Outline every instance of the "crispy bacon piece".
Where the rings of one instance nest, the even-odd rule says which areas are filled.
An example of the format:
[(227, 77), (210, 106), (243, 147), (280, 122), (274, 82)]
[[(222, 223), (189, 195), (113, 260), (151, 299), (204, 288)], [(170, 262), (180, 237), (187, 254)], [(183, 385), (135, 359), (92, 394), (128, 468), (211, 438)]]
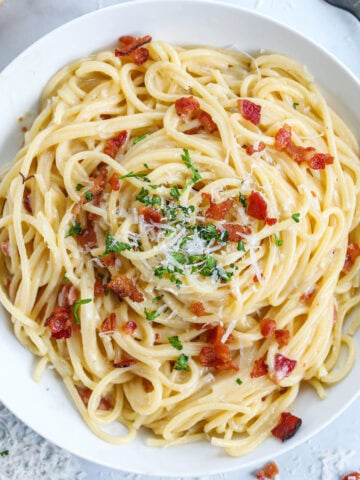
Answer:
[(346, 475), (341, 479), (343, 480), (360, 480), (360, 473), (358, 472), (353, 472)]
[(90, 190), (92, 197), (95, 197), (101, 195), (106, 185), (107, 174), (108, 172), (107, 166), (103, 164), (99, 166), (96, 172), (96, 176), (94, 177), (90, 177), (90, 180), (93, 181), (93, 186)]
[(120, 299), (121, 298), (129, 297), (133, 302), (143, 302), (144, 298), (143, 294), (138, 290), (132, 280), (123, 274), (112, 276), (111, 280), (108, 284), (108, 288), (112, 290), (119, 295)]
[(256, 478), (259, 480), (273, 479), (279, 472), (278, 465), (274, 462), (272, 462), (268, 464), (256, 474)]
[(199, 359), (200, 365), (208, 367), (213, 367), (217, 371), (227, 370), (231, 369), (237, 371), (240, 369), (232, 360), (230, 356), (230, 351), (227, 345), (225, 345), (220, 342), (211, 347), (203, 347), (200, 352)]
[(196, 114), (199, 109), (200, 109), (200, 105), (198, 101), (192, 96), (188, 97), (182, 97), (176, 100), (175, 104), (175, 108), (178, 116), (189, 119), (193, 118)]
[(112, 158), (115, 158), (120, 148), (124, 145), (126, 141), (128, 136), (128, 132), (125, 130), (120, 132), (115, 136), (109, 139), (105, 144), (105, 146), (103, 152), (108, 155)]
[(280, 347), (285, 346), (289, 343), (290, 335), (290, 334), (289, 330), (285, 329), (276, 329), (274, 333), (275, 333), (275, 338), (277, 342)]
[(26, 186), (24, 189), (23, 204), (28, 213), (32, 214), (31, 199), (31, 191)]
[(269, 338), (273, 336), (276, 329), (276, 324), (275, 320), (269, 318), (265, 318), (260, 320), (260, 331), (263, 336), (267, 338)]
[(264, 280), (264, 276), (261, 272), (260, 277), (260, 279), (257, 275), (256, 273), (253, 278), (253, 282), (256, 283), (260, 282), (260, 280)]
[(162, 217), (161, 213), (157, 210), (152, 208), (153, 207), (144, 206), (146, 207), (142, 207), (138, 210), (139, 214), (143, 216), (146, 223), (159, 223), (162, 221)]
[(219, 324), (209, 330), (207, 334), (207, 342), (216, 345), (214, 344), (220, 343), (225, 331), (224, 327)]
[(50, 329), (51, 333), (51, 337), (57, 339), (66, 339), (71, 337), (72, 333), (72, 316), (70, 307), (57, 306), (55, 309), (46, 320), (44, 325)]
[(248, 201), (246, 213), (250, 216), (256, 219), (261, 220), (266, 220), (267, 216), (267, 204), (263, 197), (256, 191), (252, 191), (249, 197), (248, 196)]
[(310, 290), (308, 290), (303, 293), (300, 297), (300, 301), (303, 303), (305, 303), (310, 299), (311, 299), (316, 291), (315, 287)]
[(92, 223), (90, 222), (87, 227), (88, 228), (82, 229), (80, 234), (76, 236), (77, 241), (79, 242), (84, 249), (90, 249), (96, 246), (97, 244), (97, 239), (95, 231)]
[(227, 239), (227, 241), (232, 242), (237, 242), (241, 239), (245, 238), (247, 234), (248, 236), (252, 231), (250, 227), (246, 227), (238, 224), (227, 224), (227, 223), (222, 225), (222, 228), (226, 230), (227, 231), (229, 235)]
[(117, 173), (113, 173), (109, 179), (109, 183), (113, 191), (118, 191), (120, 188), (120, 181)]
[(264, 356), (256, 360), (255, 360), (253, 368), (250, 374), (251, 379), (252, 378), (257, 378), (266, 375), (268, 372), (268, 367), (265, 362), (266, 355), (264, 355)]
[(293, 437), (296, 433), (302, 424), (302, 420), (288, 412), (282, 412), (279, 423), (273, 428), (271, 432), (274, 436), (278, 438), (283, 442)]
[(308, 162), (310, 168), (315, 169), (325, 169), (326, 165), (333, 164), (334, 160), (334, 157), (328, 154), (318, 153), (314, 155), (313, 155)]
[(193, 302), (190, 306), (190, 311), (196, 315), (196, 316), (200, 316), (204, 314), (205, 312), (205, 308), (203, 303), (199, 301), (195, 302)]
[(297, 361), (286, 357), (279, 353), (276, 353), (274, 359), (274, 368), (275, 372), (274, 374), (274, 378), (277, 382), (289, 376), (295, 368), (297, 364)]
[(313, 156), (314, 156), (315, 148), (311, 147), (305, 147), (297, 146), (292, 142), (287, 146), (286, 151), (293, 160), (300, 164), (304, 162), (308, 162), (308, 164)]
[(257, 144), (251, 145), (247, 145), (246, 148), (246, 153), (249, 155), (263, 151), (266, 147), (265, 143), (261, 141), (256, 145)]
[(356, 260), (360, 255), (360, 247), (355, 243), (349, 243), (347, 249), (344, 266), (343, 265), (342, 273), (346, 274), (350, 272), (352, 268), (352, 267)]
[(64, 285), (63, 286), (58, 296), (58, 303), (60, 307), (70, 307), (77, 301), (79, 297), (79, 293), (76, 287), (68, 283)]
[[(85, 406), (87, 407), (88, 405), (89, 400), (92, 393), (92, 390), (87, 387), (82, 387), (76, 386), (76, 388)], [(108, 399), (104, 397), (102, 397), (99, 403), (98, 408), (100, 410), (105, 410), (107, 411), (112, 409), (112, 406)]]
[(121, 328), (123, 332), (130, 335), (134, 333), (137, 328), (137, 324), (135, 322), (131, 321), (127, 321)]
[(291, 136), (292, 138), (292, 133), (291, 128), (288, 124), (284, 124), (279, 130), (275, 136), (275, 141), (274, 146), (276, 150), (281, 151), (285, 151), (288, 146), (292, 141)]
[(104, 297), (105, 295), (105, 286), (103, 283), (101, 278), (97, 277), (96, 277), (94, 285), (94, 297)]
[(113, 365), (116, 368), (126, 368), (136, 364), (137, 362), (136, 360), (132, 359), (128, 359), (118, 362), (114, 362)]
[(198, 119), (201, 125), (202, 125), (206, 132), (211, 133), (212, 133), (218, 130), (218, 128), (216, 124), (212, 119), (212, 118), (208, 113), (201, 110), (198, 115)]
[(101, 257), (101, 261), (105, 267), (106, 265), (107, 267), (112, 265), (115, 263), (115, 259), (116, 259), (115, 253), (112, 252), (103, 257)]
[(1, 242), (0, 247), (1, 250), (5, 257), (6, 256), (10, 256), (9, 245), (9, 241), (7, 240)]
[(102, 323), (100, 328), (100, 332), (105, 333), (114, 332), (116, 329), (116, 315), (115, 313), (111, 313), (110, 316), (105, 318)]
[(271, 226), (277, 223), (277, 219), (276, 218), (272, 218), (268, 217), (265, 220), (266, 224), (270, 226)]
[(140, 47), (131, 52), (130, 56), (133, 62), (137, 65), (141, 65), (147, 61), (149, 57), (149, 51), (144, 47)]
[(245, 119), (248, 120), (255, 125), (256, 125), (260, 122), (261, 114), (261, 106), (254, 103), (246, 99), (241, 99), (239, 100), (238, 101), (238, 107), (240, 112)]
[[(133, 37), (129, 36), (123, 36), (119, 38), (120, 43), (122, 43), (125, 45), (121, 47), (116, 49), (115, 50), (115, 56), (126, 56), (130, 55), (133, 51), (142, 46), (152, 41), (152, 37), (149, 35), (145, 36), (137, 39)], [(124, 41), (125, 38), (125, 43)]]
[(208, 199), (210, 203), (210, 205), (208, 209), (205, 213), (205, 217), (207, 218), (211, 218), (215, 220), (223, 220), (228, 212), (231, 208), (233, 204), (233, 199), (228, 199), (222, 202), (218, 203), (213, 202), (209, 193), (202, 193), (202, 198), (204, 199)]
[(192, 325), (194, 325), (195, 329), (200, 330), (209, 330), (213, 328), (213, 325), (204, 323), (196, 323)]

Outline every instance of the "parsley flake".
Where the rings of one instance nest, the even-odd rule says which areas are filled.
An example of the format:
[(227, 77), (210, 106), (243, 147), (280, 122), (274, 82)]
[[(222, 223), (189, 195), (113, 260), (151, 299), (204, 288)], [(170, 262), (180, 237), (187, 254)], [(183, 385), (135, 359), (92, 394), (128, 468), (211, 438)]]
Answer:
[[(141, 190), (137, 196), (136, 194), (136, 199), (147, 206), (151, 205), (152, 206), (161, 204), (161, 197), (157, 195), (151, 196), (149, 194), (149, 190), (148, 190), (143, 187), (142, 186)], [(153, 186), (151, 185), (152, 188), (156, 187), (155, 185)]]
[(238, 251), (242, 251), (245, 252), (245, 246), (243, 241), (241, 240), (239, 240), (237, 245), (237, 249)]
[(300, 221), (300, 213), (294, 213), (292, 216), (291, 214), (291, 218), (297, 223), (301, 222)]
[(81, 231), (81, 225), (79, 222), (75, 222), (71, 227), (65, 237), (65, 238), (70, 236), (79, 235), (80, 235)]
[(0, 452), (0, 456), (3, 457), (8, 456), (9, 454), (9, 450), (4, 450)]
[(155, 318), (159, 317), (160, 315), (156, 310), (150, 311), (149, 311), (145, 308), (144, 307), (144, 312), (145, 316), (148, 321), (152, 321), (156, 319)]
[(80, 319), (78, 313), (78, 312), (80, 305), (87, 304), (91, 302), (93, 300), (90, 298), (86, 298), (88, 299), (81, 299), (76, 301), (73, 305), (73, 314), (75, 321), (76, 324), (80, 324)]
[(131, 250), (131, 246), (127, 243), (117, 241), (109, 232), (105, 232), (105, 253), (100, 257), (103, 257), (110, 253), (120, 253), (125, 250)]
[(180, 192), (177, 186), (173, 186), (170, 191), (170, 197), (171, 195), (174, 199), (178, 200), (180, 196)]
[(79, 191), (83, 189), (84, 187), (85, 189), (85, 186), (79, 183), (76, 185), (76, 191)]
[(172, 337), (168, 337), (168, 340), (171, 345), (176, 349), (178, 350), (182, 350), (183, 348), (183, 346), (178, 336), (170, 336)]
[(179, 358), (176, 360), (175, 365), (175, 370), (179, 370), (190, 371), (190, 369), (188, 365), (188, 361), (189, 357), (184, 354), (181, 354)]
[(283, 240), (278, 237), (277, 234), (274, 234), (274, 238), (275, 244), (277, 247), (281, 247), (283, 244)]
[(243, 194), (241, 193), (239, 193), (239, 200), (245, 210), (246, 210), (247, 206), (247, 200)]
[(299, 105), (299, 103), (295, 102), (293, 104), (293, 108), (296, 110)]
[(155, 303), (161, 300), (164, 296), (165, 295), (161, 295), (157, 296), (152, 299), (152, 303)]
[(143, 164), (146, 170), (151, 170), (147, 163), (145, 163)]
[(143, 180), (145, 182), (151, 183), (149, 182), (151, 182), (149, 178), (147, 177), (145, 173), (135, 173), (131, 171), (125, 175), (122, 175), (117, 178), (121, 179), (130, 178), (135, 178)]
[(193, 184), (196, 184), (202, 177), (197, 168), (194, 166), (193, 161), (190, 156), (189, 150), (185, 148), (183, 150), (184, 153), (180, 156), (185, 165), (191, 170), (193, 174), (193, 178), (190, 181), (181, 191), (185, 191), (187, 187)]
[(133, 143), (134, 145), (140, 142), (150, 135), (151, 135), (151, 133), (147, 133), (145, 134), (140, 136), (134, 139)]
[(89, 190), (85, 192), (85, 197), (86, 201), (91, 201), (92, 197), (92, 194)]
[(236, 381), (237, 384), (240, 385), (244, 382), (239, 378), (237, 378)]

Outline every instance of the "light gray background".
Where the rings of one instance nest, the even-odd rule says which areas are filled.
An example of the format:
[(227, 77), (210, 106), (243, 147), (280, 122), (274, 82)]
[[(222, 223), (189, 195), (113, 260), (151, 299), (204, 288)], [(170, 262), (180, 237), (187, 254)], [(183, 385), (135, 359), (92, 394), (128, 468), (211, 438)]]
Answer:
[[(0, 458), (0, 480), (125, 480), (129, 479), (144, 480), (150, 478), (125, 474), (94, 465), (89, 462), (81, 460), (62, 450), (49, 444), (22, 424), (7, 410), (0, 405), (0, 450), (9, 449), (9, 456)], [(277, 19), (303, 33), (332, 52), (360, 78), (360, 23), (349, 14), (328, 5), (322, 0), (228, 0), (228, 2), (252, 9)], [(360, 471), (360, 398), (342, 415), (333, 424), (301, 446), (276, 459), (280, 469), (279, 480), (339, 480), (342, 474), (352, 471)], [(4, 0), (0, 1), (0, 70), (34, 41), (52, 29), (82, 14), (120, 2), (113, 0)], [(228, 480), (247, 480), (254, 479), (252, 472), (243, 470), (235, 473), (205, 478)]]

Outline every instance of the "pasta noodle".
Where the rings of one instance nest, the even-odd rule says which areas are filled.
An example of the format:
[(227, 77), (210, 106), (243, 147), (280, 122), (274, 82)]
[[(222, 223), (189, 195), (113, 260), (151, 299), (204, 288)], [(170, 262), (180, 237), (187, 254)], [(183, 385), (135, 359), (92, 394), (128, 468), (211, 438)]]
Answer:
[[(346, 321), (360, 303), (359, 277), (360, 263), (360, 180), (359, 145), (345, 123), (333, 112), (306, 69), (290, 57), (271, 53), (257, 56), (207, 47), (182, 48), (148, 38), (123, 37), (119, 50), (101, 52), (62, 68), (48, 83), (43, 92), (40, 113), (25, 136), (25, 144), (3, 174), (0, 186), (1, 301), (10, 314), (17, 339), (40, 359), (33, 376), (38, 381), (47, 365), (54, 366), (88, 427), (101, 438), (116, 445), (131, 441), (142, 426), (154, 432), (149, 445), (171, 445), (206, 439), (233, 456), (243, 455), (260, 445), (285, 418), (297, 396), (302, 382), (309, 382), (322, 399), (326, 397), (326, 386), (344, 378), (355, 363), (356, 348), (353, 336), (360, 322), (353, 316), (347, 328)], [(104, 426), (119, 421), (129, 432), (119, 436), (108, 433)], [(301, 424), (298, 418), (280, 438), (289, 438)]]

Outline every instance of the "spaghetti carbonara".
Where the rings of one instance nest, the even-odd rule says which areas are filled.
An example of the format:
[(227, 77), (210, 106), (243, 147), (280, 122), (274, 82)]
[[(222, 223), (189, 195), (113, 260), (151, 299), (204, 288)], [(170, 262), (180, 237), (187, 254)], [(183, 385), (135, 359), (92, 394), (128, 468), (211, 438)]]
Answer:
[[(83, 418), (93, 432), (106, 441), (119, 444), (131, 441), (143, 425), (154, 433), (148, 444), (155, 446), (179, 444), (205, 438), (234, 457), (248, 453), (272, 434), (284, 441), (295, 433), (302, 421), (290, 410), (303, 382), (311, 384), (322, 399), (326, 397), (325, 387), (341, 380), (350, 370), (356, 357), (353, 337), (360, 319), (351, 314), (359, 304), (360, 186), (359, 145), (343, 121), (332, 111), (305, 68), (291, 58), (278, 54), (261, 54), (255, 58), (239, 52), (204, 47), (182, 48), (146, 37), (138, 39), (125, 36), (115, 51), (104, 51), (66, 66), (49, 81), (43, 93), (40, 113), (25, 136), (25, 144), (3, 174), (0, 188), (1, 302), (10, 313), (16, 337), (39, 358), (34, 377), (37, 381), (48, 364), (54, 366)], [(104, 425), (115, 422), (127, 426), (126, 436), (108, 434)]]

